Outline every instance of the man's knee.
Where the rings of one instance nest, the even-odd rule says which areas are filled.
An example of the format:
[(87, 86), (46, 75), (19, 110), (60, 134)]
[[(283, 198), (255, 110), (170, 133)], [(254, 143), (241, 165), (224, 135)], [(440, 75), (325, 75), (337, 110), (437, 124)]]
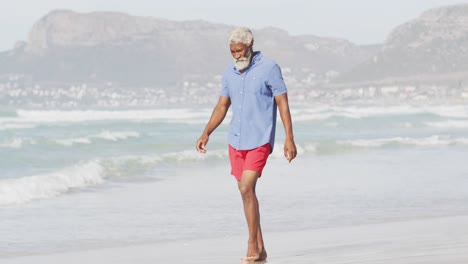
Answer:
[(242, 197), (245, 198), (251, 198), (254, 194), (255, 196), (255, 191), (253, 187), (253, 186), (248, 185), (244, 185), (240, 184), (239, 186), (239, 190)]
[(243, 198), (247, 198), (251, 197), (255, 195), (255, 190), (256, 182), (259, 176), (259, 173), (254, 171), (246, 170), (247, 171), (243, 171), (241, 180), (238, 184), (239, 190)]

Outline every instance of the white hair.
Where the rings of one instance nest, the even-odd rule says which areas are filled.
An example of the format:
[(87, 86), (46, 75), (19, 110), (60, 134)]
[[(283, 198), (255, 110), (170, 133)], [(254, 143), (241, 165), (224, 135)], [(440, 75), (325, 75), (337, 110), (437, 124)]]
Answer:
[(252, 33), (250, 29), (246, 27), (241, 27), (234, 29), (231, 33), (229, 39), (229, 44), (236, 43), (241, 43), (247, 45), (251, 45), (253, 41), (254, 38)]

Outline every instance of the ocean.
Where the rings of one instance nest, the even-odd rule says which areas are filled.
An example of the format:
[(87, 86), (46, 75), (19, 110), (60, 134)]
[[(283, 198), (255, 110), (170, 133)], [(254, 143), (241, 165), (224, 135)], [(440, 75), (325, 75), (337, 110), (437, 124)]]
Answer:
[[(85, 107), (47, 108), (43, 110), (18, 104), (0, 107), (0, 258), (118, 246), (247, 234), (240, 196), (234, 178), (229, 175), (229, 161), (227, 155), (227, 135), (230, 115), (210, 138), (206, 154), (196, 153), (195, 144), (211, 113), (211, 106), (159, 108), (155, 107)], [(447, 216), (466, 215), (468, 211), (468, 105), (461, 104), (341, 105), (315, 105), (312, 101), (309, 106), (290, 103), (299, 157), (290, 164), (283, 158), (282, 147), (284, 136), (282, 123), (278, 121), (276, 144), (263, 175), (257, 185), (262, 217), (262, 226), (267, 242), (269, 232), (297, 231), (318, 228), (345, 226)]]

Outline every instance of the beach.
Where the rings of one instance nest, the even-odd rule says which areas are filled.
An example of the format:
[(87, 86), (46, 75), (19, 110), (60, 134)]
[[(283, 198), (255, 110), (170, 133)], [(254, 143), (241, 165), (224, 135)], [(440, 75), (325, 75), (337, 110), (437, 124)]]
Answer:
[[(268, 243), (269, 257), (266, 263), (277, 264), (287, 263), (302, 264), (322, 263), (331, 264), (369, 263), (376, 264), (459, 264), (468, 262), (468, 216), (440, 218), (366, 225), (349, 227), (331, 228), (265, 234)], [(22, 257), (2, 260), (3, 264), (66, 263), (114, 264), (135, 263), (143, 264), (166, 263), (198, 263), (202, 264), (241, 263), (240, 258), (243, 254), (244, 237), (233, 236), (223, 238), (179, 241), (112, 248)]]
[[(207, 109), (179, 109), (71, 111), (10, 110), (0, 115), (0, 148), (2, 173), (0, 177), (0, 263), (143, 263), (239, 263), (246, 252), (247, 233), (241, 200), (235, 179), (229, 173), (226, 139), (228, 124), (224, 124), (211, 136), (206, 155), (197, 153), (194, 145), (211, 111)], [(299, 152), (297, 159), (289, 164), (282, 155), (283, 133), (279, 125), (275, 148), (257, 185), (263, 231), (269, 256), (268, 263), (373, 263), (445, 263), (467, 263), (468, 233), (468, 165), (465, 160), (468, 149), (468, 108), (464, 106), (405, 106), (383, 107), (346, 106), (293, 109), (295, 137)]]

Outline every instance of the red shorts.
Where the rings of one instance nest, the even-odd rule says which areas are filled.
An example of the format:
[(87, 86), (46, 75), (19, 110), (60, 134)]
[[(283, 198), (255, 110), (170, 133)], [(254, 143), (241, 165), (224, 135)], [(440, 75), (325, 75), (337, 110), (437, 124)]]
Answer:
[(267, 144), (251, 150), (238, 150), (234, 149), (230, 144), (229, 147), (229, 155), (231, 166), (231, 174), (239, 181), (241, 180), (242, 172), (245, 170), (252, 170), (258, 172), (261, 176), (263, 168), (266, 164), (267, 159), (270, 153), (271, 146), (268, 142)]

